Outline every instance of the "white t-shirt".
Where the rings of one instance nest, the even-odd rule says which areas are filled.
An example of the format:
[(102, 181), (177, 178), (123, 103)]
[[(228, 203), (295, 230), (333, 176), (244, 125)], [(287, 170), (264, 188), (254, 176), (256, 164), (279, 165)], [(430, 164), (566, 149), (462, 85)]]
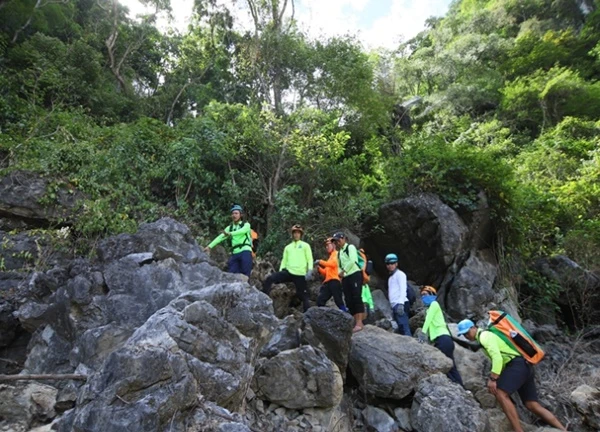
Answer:
[(398, 304), (403, 305), (408, 300), (407, 293), (407, 279), (406, 274), (398, 269), (396, 269), (389, 278), (388, 283), (388, 294), (390, 303), (393, 309), (393, 307)]

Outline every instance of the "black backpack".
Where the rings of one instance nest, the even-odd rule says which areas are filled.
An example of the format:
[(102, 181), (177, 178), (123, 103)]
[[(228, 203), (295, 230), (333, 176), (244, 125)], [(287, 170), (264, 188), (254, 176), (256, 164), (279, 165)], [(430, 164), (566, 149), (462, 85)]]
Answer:
[(415, 302), (417, 297), (416, 296), (416, 292), (414, 286), (409, 282), (407, 282), (407, 297), (410, 305), (412, 306)]

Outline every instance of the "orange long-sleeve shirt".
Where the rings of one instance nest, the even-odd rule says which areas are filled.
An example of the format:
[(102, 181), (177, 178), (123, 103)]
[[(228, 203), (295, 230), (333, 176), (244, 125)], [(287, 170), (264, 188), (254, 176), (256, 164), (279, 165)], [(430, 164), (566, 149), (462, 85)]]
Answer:
[(324, 282), (327, 282), (331, 280), (340, 280), (339, 275), (337, 255), (339, 253), (334, 249), (327, 260), (319, 260), (318, 265), (318, 272), (324, 276)]

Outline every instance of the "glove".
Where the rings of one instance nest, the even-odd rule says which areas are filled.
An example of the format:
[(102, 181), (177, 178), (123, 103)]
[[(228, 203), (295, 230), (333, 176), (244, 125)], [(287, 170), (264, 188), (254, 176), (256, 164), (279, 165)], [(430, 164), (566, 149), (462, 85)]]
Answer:
[(315, 260), (314, 263), (315, 267), (317, 265), (319, 265), (320, 260)]
[(425, 334), (424, 333), (420, 333), (418, 336), (418, 341), (419, 343), (423, 343), (427, 342), (427, 338)]
[(313, 271), (312, 269), (308, 271), (305, 276), (305, 280), (308, 281), (312, 281), (313, 277)]

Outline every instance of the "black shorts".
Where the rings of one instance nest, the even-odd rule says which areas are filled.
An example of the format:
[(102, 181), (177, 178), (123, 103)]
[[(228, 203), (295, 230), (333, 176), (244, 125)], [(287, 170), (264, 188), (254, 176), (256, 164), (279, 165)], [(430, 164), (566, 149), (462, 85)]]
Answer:
[(510, 395), (517, 391), (523, 403), (530, 401), (538, 401), (538, 397), (535, 382), (535, 376), (533, 366), (527, 362), (523, 357), (519, 356), (507, 363), (497, 382), (497, 387)]

